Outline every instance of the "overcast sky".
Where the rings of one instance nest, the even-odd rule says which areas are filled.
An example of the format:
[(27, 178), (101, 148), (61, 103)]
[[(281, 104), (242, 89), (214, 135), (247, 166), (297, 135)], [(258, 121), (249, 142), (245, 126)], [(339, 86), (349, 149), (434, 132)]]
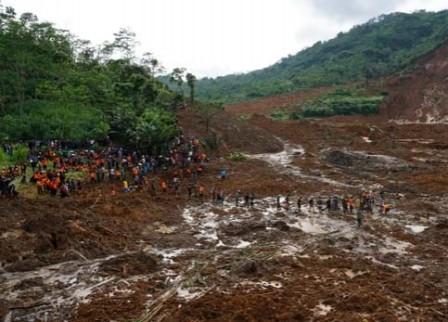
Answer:
[(268, 66), (289, 54), (294, 54), (317, 41), (330, 39), (340, 31), (347, 31), (352, 26), (384, 13), (399, 11), (410, 12), (422, 9), (433, 11), (448, 9), (448, 0), (124, 0), (0, 0), (4, 6), (13, 6), (19, 14), (26, 12), (34, 12), (41, 20), (54, 22), (58, 28), (67, 29), (81, 38), (90, 40), (97, 44), (113, 38), (112, 34), (122, 27), (128, 28), (137, 33), (140, 52), (148, 51), (154, 53), (167, 69), (175, 67), (185, 67), (198, 76), (213, 76), (250, 71)]

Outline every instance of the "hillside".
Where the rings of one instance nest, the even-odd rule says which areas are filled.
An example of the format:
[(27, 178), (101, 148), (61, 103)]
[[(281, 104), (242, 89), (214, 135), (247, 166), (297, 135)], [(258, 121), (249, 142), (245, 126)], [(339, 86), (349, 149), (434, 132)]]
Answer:
[(422, 11), (411, 14), (396, 13), (381, 16), (366, 23), (352, 28), (349, 32), (340, 34), (335, 38), (326, 42), (319, 42), (295, 55), (283, 59), (278, 63), (264, 69), (245, 74), (224, 76), (213, 79), (208, 78), (200, 80), (197, 85), (197, 94), (200, 99), (227, 102), (237, 102), (264, 96), (280, 94), (302, 89), (346, 83), (350, 81), (363, 80), (391, 74), (401, 70), (423, 55), (439, 47), (448, 37), (448, 10), (435, 13)]
[(382, 107), (381, 114), (388, 120), (395, 120), (403, 122), (414, 122), (433, 123), (448, 122), (448, 41), (444, 46), (429, 54), (419, 60), (413, 69), (401, 75), (391, 78), (387, 84), (387, 88), (390, 95), (384, 103)]
[(79, 141), (88, 140), (109, 140), (143, 148), (152, 148), (160, 142), (171, 139), (176, 133), (175, 118), (170, 109), (178, 102), (178, 97), (154, 77), (154, 69), (149, 56), (139, 60), (134, 53), (135, 34), (125, 29), (118, 30), (112, 43), (105, 42), (99, 49), (95, 47), (88, 41), (78, 39), (67, 31), (57, 29), (53, 24), (39, 21), (33, 13), (27, 13), (17, 16), (13, 8), (8, 7), (0, 16), (0, 141), (57, 140)]

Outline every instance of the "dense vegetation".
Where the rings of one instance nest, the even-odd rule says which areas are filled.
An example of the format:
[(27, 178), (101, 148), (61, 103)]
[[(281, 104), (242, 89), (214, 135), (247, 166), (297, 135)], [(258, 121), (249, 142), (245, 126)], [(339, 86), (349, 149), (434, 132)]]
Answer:
[(426, 53), (438, 47), (448, 39), (448, 10), (436, 13), (420, 11), (412, 14), (397, 13), (381, 16), (362, 25), (356, 26), (346, 33), (341, 33), (335, 38), (326, 42), (319, 42), (295, 55), (283, 59), (273, 66), (246, 74), (238, 75), (231, 75), (214, 79), (207, 78), (198, 81), (196, 95), (202, 99), (229, 102), (240, 101), (267, 95), (278, 94), (300, 89), (326, 85), (343, 84), (351, 81), (368, 79), (396, 72), (411, 64), (414, 60)]
[(347, 90), (338, 90), (334, 92), (319, 98), (305, 105), (300, 112), (295, 112), (291, 114), (291, 118), (296, 119), (314, 117), (325, 117), (339, 115), (368, 115), (377, 114), (379, 111), (379, 107), (385, 96), (380, 95), (372, 96), (359, 92)]
[(7, 8), (0, 15), (0, 141), (17, 141), (58, 139), (62, 140), (79, 141), (90, 139), (102, 140), (107, 139), (145, 149), (158, 148), (174, 136), (177, 130), (173, 111), (183, 98), (170, 90), (154, 77), (160, 69), (159, 62), (148, 53), (142, 59), (135, 58), (134, 49), (136, 42), (134, 33), (124, 29), (116, 33), (114, 41), (105, 43), (97, 49), (87, 41), (79, 40), (68, 32), (56, 29), (52, 24), (41, 22), (32, 14), (26, 13), (18, 17), (12, 8)]

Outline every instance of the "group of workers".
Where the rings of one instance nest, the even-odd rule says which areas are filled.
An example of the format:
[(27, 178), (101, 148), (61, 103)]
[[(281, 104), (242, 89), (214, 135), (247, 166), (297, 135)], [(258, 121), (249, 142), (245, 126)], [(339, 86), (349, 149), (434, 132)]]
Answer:
[(16, 178), (22, 176), (22, 181), (27, 182), (27, 165), (32, 171), (30, 181), (36, 185), (38, 194), (59, 195), (66, 198), (71, 192), (81, 189), (86, 182), (92, 183), (113, 182), (112, 192), (116, 194), (115, 184), (121, 184), (123, 192), (147, 188), (153, 195), (159, 191), (168, 192), (171, 188), (176, 194), (180, 193), (181, 182), (189, 178), (188, 189), (190, 198), (197, 194), (204, 194), (204, 187), (198, 183), (198, 179), (204, 171), (208, 158), (201, 148), (199, 138), (186, 139), (183, 135), (179, 135), (167, 147), (167, 153), (157, 155), (143, 154), (137, 151), (127, 150), (121, 147), (110, 147), (100, 150), (92, 147), (76, 150), (62, 150), (61, 146), (57, 141), (53, 141), (42, 148), (31, 147), (27, 164), (8, 168), (2, 170), (0, 180), (2, 189), (7, 186), (11, 188), (11, 182)]

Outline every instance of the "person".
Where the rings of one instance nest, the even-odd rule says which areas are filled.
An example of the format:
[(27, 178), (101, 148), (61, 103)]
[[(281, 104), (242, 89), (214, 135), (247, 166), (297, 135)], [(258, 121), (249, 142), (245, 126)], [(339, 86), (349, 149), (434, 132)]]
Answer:
[(310, 198), (309, 199), (309, 203), (308, 201), (309, 205), (309, 209), (311, 212), (314, 208), (314, 201), (312, 197)]
[(225, 180), (227, 177), (227, 170), (224, 168), (220, 170), (219, 178), (222, 180)]
[(250, 195), (250, 206), (253, 207), (255, 206), (255, 194), (252, 192)]
[(281, 207), (281, 201), (280, 203), (281, 196), (279, 195), (277, 195), (276, 200), (277, 209), (279, 209), (280, 211)]
[(348, 199), (345, 195), (342, 200), (342, 203), (343, 213), (346, 214), (348, 213)]
[(323, 202), (320, 196), (317, 201), (317, 207), (319, 212), (322, 212), (323, 208)]
[(362, 209), (362, 205), (361, 200), (359, 197), (356, 197), (354, 201), (354, 205), (353, 205), (355, 210), (357, 210)]
[(201, 202), (204, 200), (205, 187), (201, 184), (199, 184), (198, 189), (198, 195)]
[(245, 207), (249, 207), (250, 205), (250, 197), (249, 193), (246, 193), (244, 197), (244, 199)]
[(235, 198), (235, 206), (238, 207), (239, 207), (239, 200), (241, 195), (241, 191), (239, 189), (236, 193)]
[(222, 189), (221, 189), (218, 194), (218, 199), (220, 204), (223, 205), (225, 200), (224, 190)]
[(44, 194), (45, 186), (44, 181), (43, 179), (39, 179), (36, 184), (37, 190), (38, 195)]
[(115, 170), (115, 177), (118, 182), (121, 178), (121, 172), (119, 168), (117, 167)]
[(340, 210), (339, 205), (339, 199), (336, 195), (335, 197), (334, 195), (332, 203), (332, 207), (334, 211), (338, 211)]
[(123, 183), (123, 192), (127, 193), (128, 191), (129, 193), (129, 185), (127, 180), (124, 180)]
[(298, 213), (301, 213), (301, 209), (302, 201), (301, 197), (298, 197), (297, 201), (297, 205)]
[(286, 211), (289, 211), (290, 205), (290, 198), (288, 194), (285, 198), (284, 203), (284, 207)]
[(328, 198), (326, 202), (327, 211), (330, 212), (332, 211), (332, 203), (330, 198)]
[(166, 193), (168, 188), (167, 184), (165, 180), (161, 180), (160, 185), (160, 187), (163, 193)]
[(362, 210), (361, 208), (357, 208), (357, 224), (358, 228), (362, 228), (361, 227), (363, 223), (363, 215)]
[(65, 183), (61, 185), (60, 190), (60, 196), (61, 198), (65, 198), (69, 196), (69, 192), (67, 184), (66, 185)]
[(188, 198), (190, 201), (193, 195), (193, 184), (190, 183), (187, 188), (188, 196)]
[(173, 179), (173, 185), (176, 196), (179, 195), (180, 185), (180, 181), (179, 177), (175, 176)]
[(347, 204), (348, 204), (349, 213), (352, 214), (353, 214), (354, 206), (353, 198), (351, 197), (349, 197), (348, 200)]

